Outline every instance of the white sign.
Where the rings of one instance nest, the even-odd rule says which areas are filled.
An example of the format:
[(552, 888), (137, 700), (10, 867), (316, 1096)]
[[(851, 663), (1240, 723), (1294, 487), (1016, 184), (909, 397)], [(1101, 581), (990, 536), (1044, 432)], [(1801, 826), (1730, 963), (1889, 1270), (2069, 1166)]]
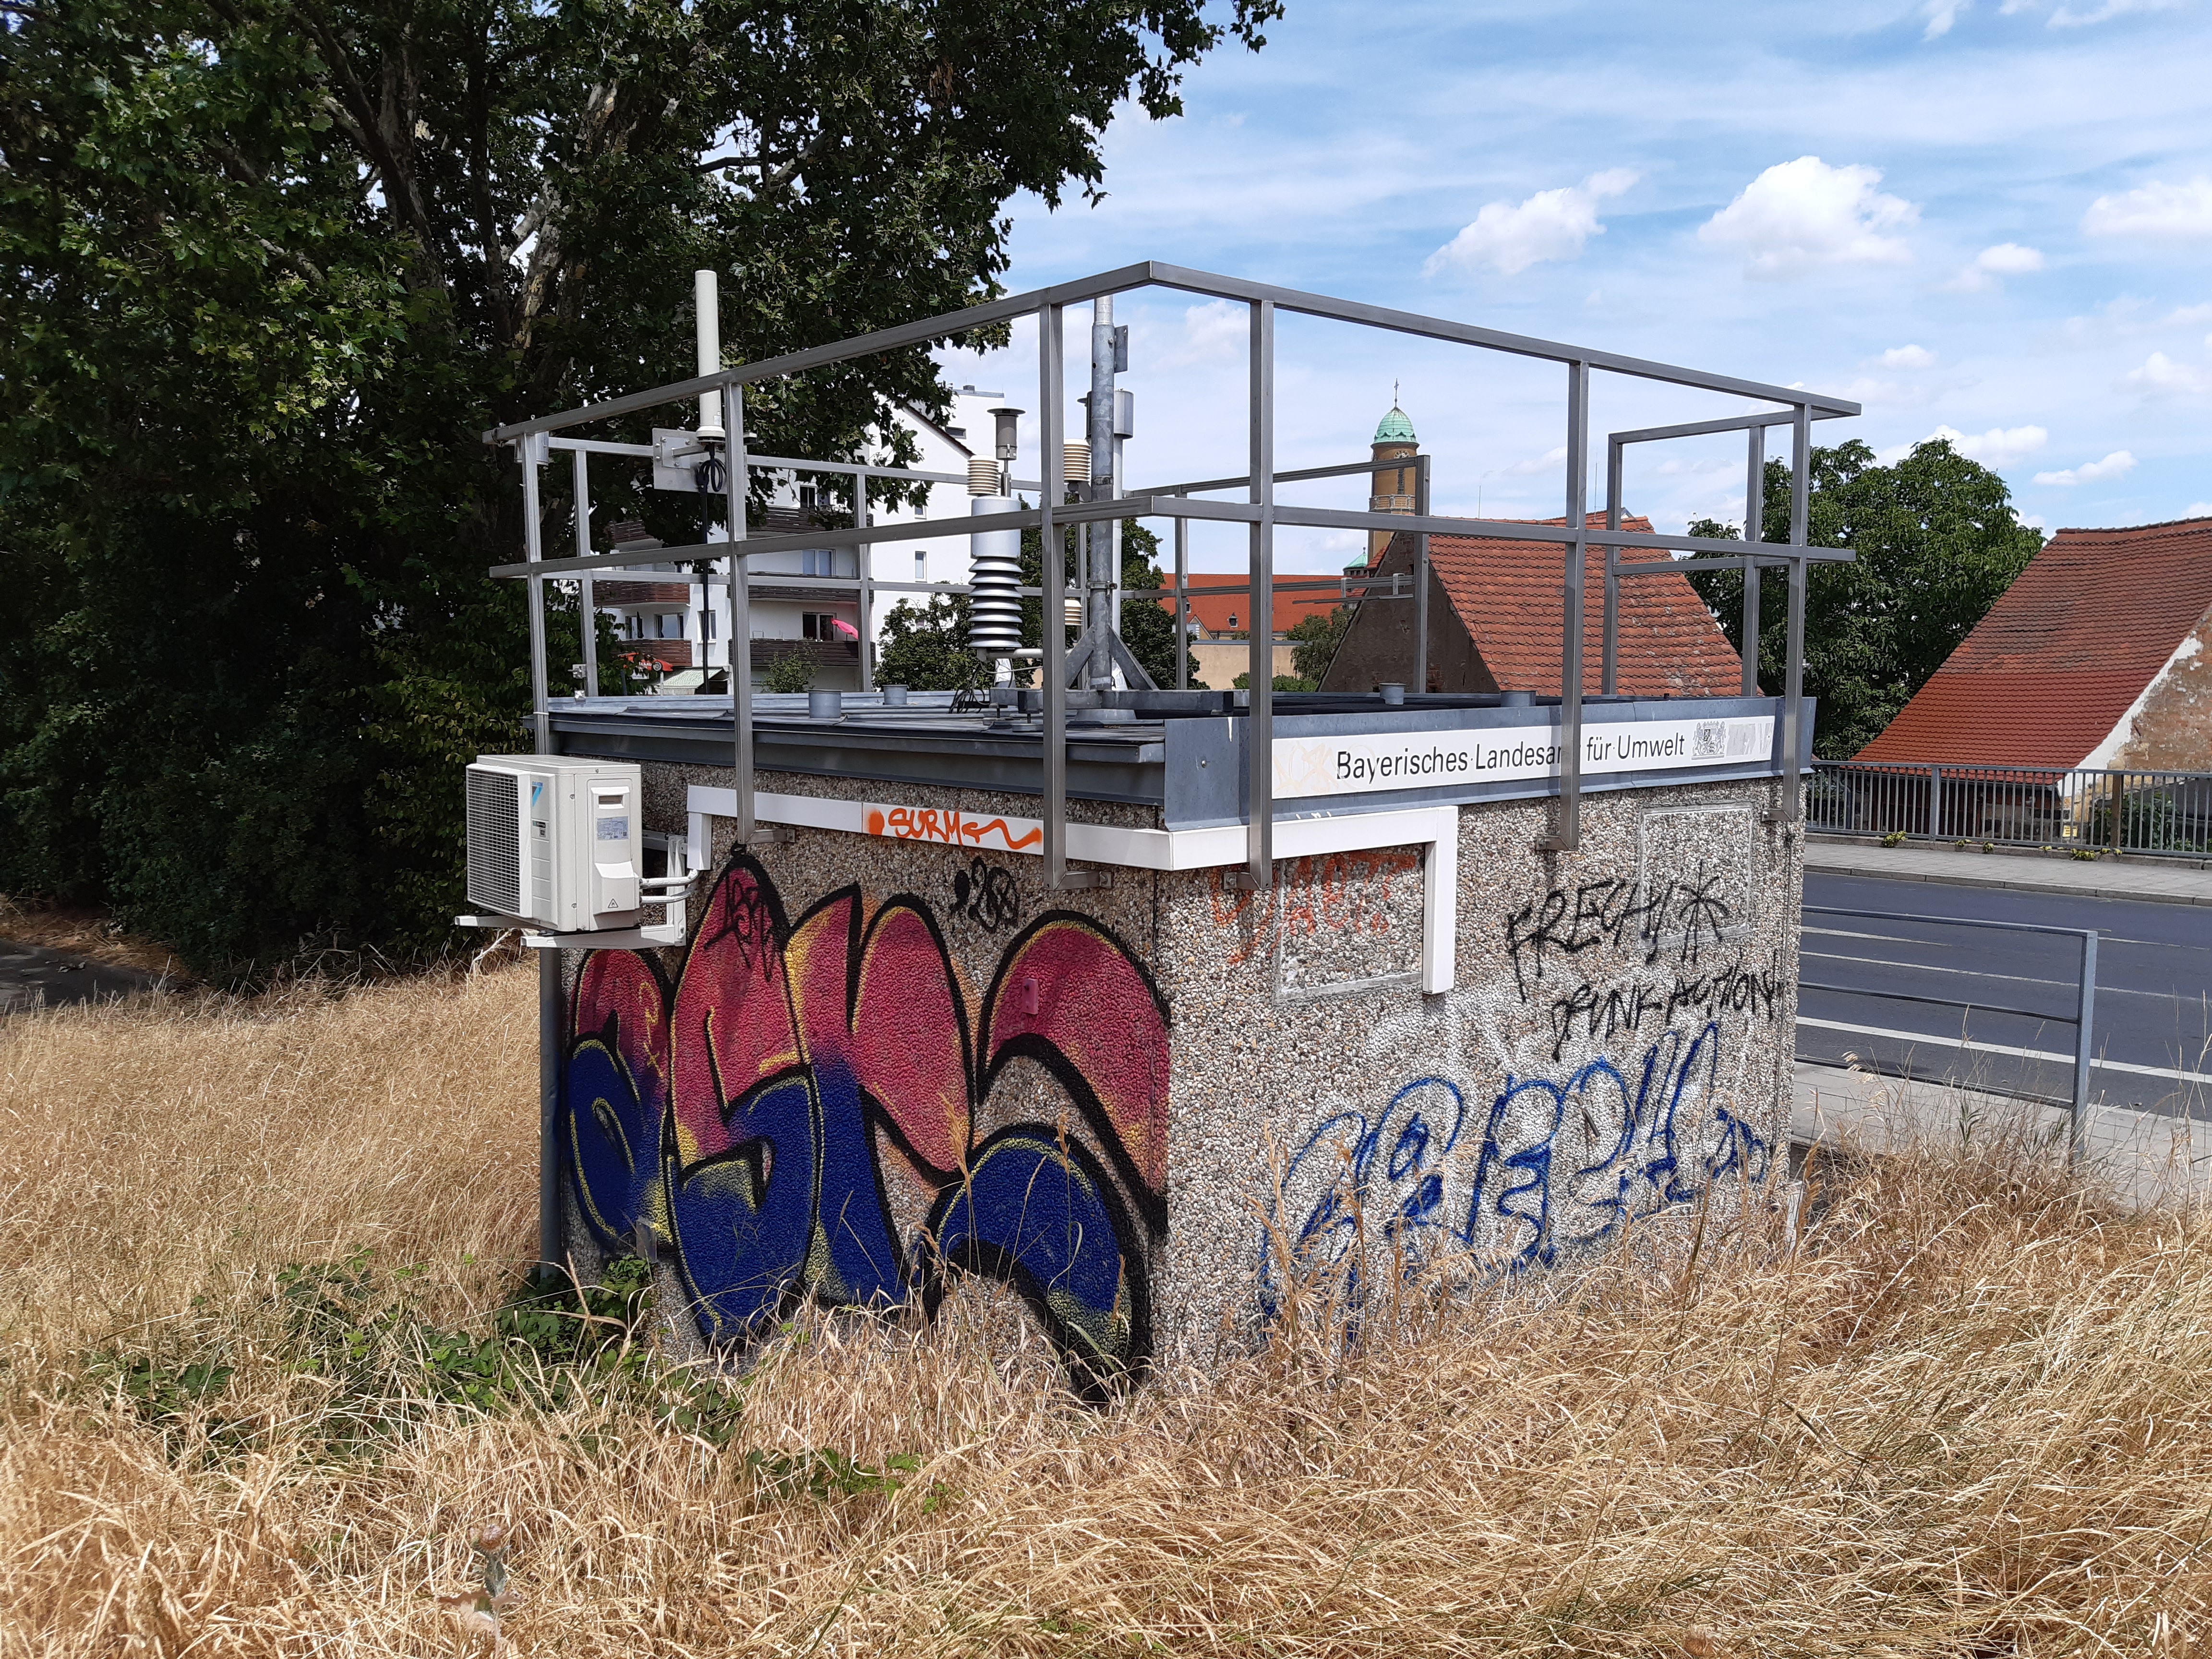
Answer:
[[(1528, 726), (1364, 733), (1310, 738), (1278, 738), (1273, 741), (1274, 794), (1279, 799), (1429, 788), (1556, 777), (1560, 770), (1559, 734), (1554, 726)], [(1585, 775), (1764, 763), (1772, 755), (1775, 717), (1763, 715), (1584, 724), (1581, 769)]]

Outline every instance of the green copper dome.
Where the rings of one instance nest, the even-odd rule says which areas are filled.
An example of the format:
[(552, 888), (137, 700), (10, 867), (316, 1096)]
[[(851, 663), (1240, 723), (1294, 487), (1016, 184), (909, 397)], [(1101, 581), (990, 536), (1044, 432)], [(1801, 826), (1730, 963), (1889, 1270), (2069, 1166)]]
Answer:
[(1417, 441), (1415, 432), (1409, 420), (1401, 409), (1395, 406), (1379, 422), (1372, 440), (1375, 444)]

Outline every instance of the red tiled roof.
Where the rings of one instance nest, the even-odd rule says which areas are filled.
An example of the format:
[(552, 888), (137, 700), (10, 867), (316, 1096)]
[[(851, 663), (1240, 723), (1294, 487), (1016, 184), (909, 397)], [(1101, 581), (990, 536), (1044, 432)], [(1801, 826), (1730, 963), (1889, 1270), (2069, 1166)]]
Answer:
[[(1240, 632), (1250, 625), (1249, 594), (1239, 592), (1210, 594), (1203, 590), (1221, 587), (1241, 588), (1249, 586), (1248, 574), (1189, 574), (1189, 616), (1210, 635)], [(1319, 589), (1273, 593), (1273, 634), (1285, 634), (1298, 622), (1316, 615), (1326, 616), (1333, 606), (1342, 602), (1335, 594)], [(1172, 613), (1174, 601), (1171, 592), (1159, 603)], [(1278, 580), (1309, 580), (1313, 578), (1281, 574)]]
[[(1557, 696), (1561, 687), (1563, 547), (1554, 544), (1510, 539), (1432, 534), (1429, 555), (1441, 584), (1496, 684), (1504, 688)], [(1620, 584), (1618, 688), (1622, 693), (1650, 696), (1735, 695), (1741, 688), (1741, 660), (1684, 574), (1625, 578)], [(1584, 619), (1584, 691), (1593, 695), (1601, 690), (1603, 591), (1600, 550), (1593, 548), (1586, 575)], [(1622, 529), (1647, 533), (1653, 528), (1647, 518), (1623, 517)], [(1624, 549), (1622, 561), (1666, 556), (1660, 550)], [(1587, 520), (1592, 528), (1603, 527), (1604, 514), (1593, 513)], [(1565, 518), (1528, 521), (1564, 526)]]
[(2079, 764), (2111, 731), (2212, 605), (2212, 518), (2113, 530), (2059, 530), (1936, 673), (1857, 759), (1939, 764), (1981, 763), (2069, 768)]

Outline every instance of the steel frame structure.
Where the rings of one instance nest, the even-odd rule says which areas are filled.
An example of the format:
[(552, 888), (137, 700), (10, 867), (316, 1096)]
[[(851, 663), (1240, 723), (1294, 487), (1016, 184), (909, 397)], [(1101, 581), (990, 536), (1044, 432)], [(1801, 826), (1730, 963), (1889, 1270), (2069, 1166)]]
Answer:
[[(745, 560), (760, 553), (1036, 528), (1046, 554), (1041, 596), (1047, 617), (1063, 616), (1068, 575), (1058, 530), (1074, 525), (1155, 517), (1174, 520), (1178, 640), (1188, 614), (1187, 523), (1194, 518), (1247, 526), (1251, 629), (1243, 885), (1267, 887), (1273, 858), (1272, 627), (1276, 526), (1410, 532), (1416, 538), (1414, 688), (1426, 688), (1429, 536), (1444, 534), (1551, 543), (1565, 550), (1559, 803), (1547, 850), (1578, 847), (1583, 712), (1584, 580), (1591, 547), (1602, 549), (1601, 685), (1609, 693), (1616, 684), (1620, 580), (1671, 571), (1732, 569), (1745, 571), (1745, 689), (1756, 691), (1759, 567), (1785, 566), (1790, 580), (1777, 821), (1798, 822), (1805, 586), (1808, 565), (1853, 556), (1805, 544), (1811, 422), (1861, 412), (1846, 399), (1148, 261), (984, 304), (491, 429), (483, 441), (516, 447), (524, 478), (526, 558), (489, 573), (528, 582), (538, 746), (551, 746), (543, 592), (547, 579), (575, 577), (587, 586), (596, 572), (680, 562), (726, 561), (737, 842), (742, 846), (787, 838), (788, 826), (761, 824), (755, 811), (749, 590), (778, 579), (744, 576)], [(1119, 495), (1084, 485), (1073, 501), (1036, 480), (1036, 506), (1007, 513), (889, 525), (871, 523), (865, 483), (873, 477), (965, 483), (964, 479), (891, 467), (747, 453), (742, 413), (745, 386), (1014, 319), (1034, 319), (1039, 342), (1039, 471), (1053, 474), (1065, 432), (1064, 313), (1066, 307), (1149, 287), (1243, 303), (1249, 307), (1248, 471), (1236, 477), (1154, 486)], [(1410, 514), (1305, 507), (1278, 500), (1279, 484), (1374, 470), (1372, 460), (1278, 473), (1274, 465), (1274, 335), (1278, 313), (1288, 313), (1559, 363), (1568, 371), (1565, 523), (1437, 518), (1430, 509), (1428, 457), (1419, 457), (1417, 511)], [(694, 398), (708, 392), (725, 398), (725, 542), (590, 552), (587, 454), (651, 455), (650, 447), (551, 437), (556, 431)], [(1734, 430), (1748, 434), (1746, 539), (1735, 541), (1621, 530), (1621, 458), (1627, 445)], [(1770, 411), (1608, 434), (1605, 527), (1589, 525), (1589, 377), (1593, 369), (1773, 404)], [(1068, 698), (1063, 628), (1042, 629), (1043, 825), (1047, 884), (1062, 890), (1100, 884), (1104, 872), (1068, 867), (1066, 805)], [(848, 529), (751, 536), (744, 518), (753, 470), (816, 471), (853, 477), (856, 523)], [(538, 473), (556, 446), (572, 452), (577, 480), (576, 556), (544, 557)], [(1791, 428), (1793, 481), (1789, 541), (1760, 543), (1764, 432), (1776, 424)], [(866, 575), (851, 580), (864, 598), (863, 653), (871, 645), (866, 601), (873, 591), (963, 591), (963, 585), (877, 581)], [(1692, 556), (1621, 561), (1624, 547)], [(596, 691), (593, 629), (585, 629), (587, 673)], [(1244, 501), (1203, 499), (1215, 490), (1243, 490)]]

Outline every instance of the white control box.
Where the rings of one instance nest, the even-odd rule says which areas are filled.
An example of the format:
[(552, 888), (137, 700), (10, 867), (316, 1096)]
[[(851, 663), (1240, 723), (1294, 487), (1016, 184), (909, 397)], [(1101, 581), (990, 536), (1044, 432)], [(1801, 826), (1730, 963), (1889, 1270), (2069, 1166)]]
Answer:
[(634, 763), (548, 755), (483, 756), (467, 769), (467, 895), (471, 908), (494, 915), (521, 918), (563, 933), (634, 927), (639, 920), (643, 841), (641, 768)]

